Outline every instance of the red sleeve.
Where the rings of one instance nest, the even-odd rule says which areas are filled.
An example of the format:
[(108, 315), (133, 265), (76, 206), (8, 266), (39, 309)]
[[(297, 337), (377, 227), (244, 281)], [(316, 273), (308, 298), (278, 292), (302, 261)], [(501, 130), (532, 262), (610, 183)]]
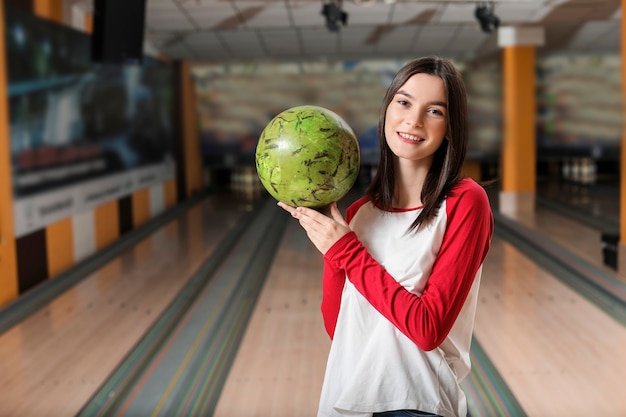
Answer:
[(345, 284), (345, 271), (334, 266), (333, 262), (324, 262), (324, 266), (322, 284), (322, 295), (321, 310), (325, 328), (330, 338), (333, 338), (340, 307), (343, 288)]
[[(322, 284), (322, 297), (321, 310), (326, 331), (332, 340), (333, 337), (341, 302), (341, 297), (345, 283), (345, 270), (337, 267), (334, 263), (325, 261), (324, 266)], [(347, 208), (346, 215), (346, 221), (349, 223), (358, 209), (368, 200), (365, 198), (361, 198)]]
[(446, 199), (447, 225), (440, 250), (422, 296), (418, 296), (408, 291), (386, 272), (382, 266), (369, 254), (353, 231), (340, 239), (324, 256), (327, 263), (333, 263), (336, 268), (344, 269), (350, 281), (363, 296), (384, 316), (423, 350), (432, 350), (439, 346), (447, 336), (464, 304), (476, 274), (483, 262), (489, 249), (493, 228), (493, 219), (488, 199), (483, 189), (477, 185)]

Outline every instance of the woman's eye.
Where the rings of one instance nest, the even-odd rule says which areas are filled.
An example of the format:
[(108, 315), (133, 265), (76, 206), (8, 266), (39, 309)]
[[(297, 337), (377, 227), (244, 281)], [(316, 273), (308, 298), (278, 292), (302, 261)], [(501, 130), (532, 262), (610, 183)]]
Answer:
[(408, 105), (408, 101), (404, 100), (398, 100), (397, 103), (403, 106)]
[(444, 114), (441, 110), (437, 109), (430, 109), (429, 112), (436, 115), (443, 116)]

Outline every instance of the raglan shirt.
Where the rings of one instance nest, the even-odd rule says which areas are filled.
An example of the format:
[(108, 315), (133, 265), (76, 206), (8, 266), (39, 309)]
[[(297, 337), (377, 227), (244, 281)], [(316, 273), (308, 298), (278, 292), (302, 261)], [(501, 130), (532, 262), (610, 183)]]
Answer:
[(332, 339), (319, 406), (318, 417), (360, 416), (369, 417), (375, 412), (403, 409), (416, 409), (449, 417), (467, 416), (466, 400), (459, 384), (471, 370), (469, 354), (483, 261), (489, 249), (493, 230), (493, 217), (485, 190), (471, 179), (462, 179), (443, 202), (433, 222), (417, 231), (406, 232), (421, 208), (385, 211), (366, 198), (359, 199), (349, 207), (345, 216), (352, 229), (330, 248), (324, 256), (322, 312), (325, 328)]

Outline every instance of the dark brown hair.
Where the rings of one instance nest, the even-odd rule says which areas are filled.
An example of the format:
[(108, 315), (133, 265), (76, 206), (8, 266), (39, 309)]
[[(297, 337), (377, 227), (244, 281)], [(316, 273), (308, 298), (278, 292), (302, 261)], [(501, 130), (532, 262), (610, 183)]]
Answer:
[(378, 170), (366, 192), (375, 204), (384, 209), (391, 209), (394, 192), (395, 176), (393, 159), (394, 155), (388, 145), (385, 136), (385, 119), (388, 106), (397, 92), (412, 75), (423, 73), (439, 77), (443, 79), (448, 109), (446, 138), (435, 153), (432, 165), (425, 180), (421, 194), (423, 208), (408, 230), (413, 230), (432, 221), (446, 196), (450, 194), (451, 190), (462, 177), (461, 171), (467, 151), (468, 141), (467, 98), (465, 86), (461, 75), (451, 61), (441, 57), (429, 56), (410, 61), (398, 71), (387, 90), (381, 109), (378, 127), (380, 154)]

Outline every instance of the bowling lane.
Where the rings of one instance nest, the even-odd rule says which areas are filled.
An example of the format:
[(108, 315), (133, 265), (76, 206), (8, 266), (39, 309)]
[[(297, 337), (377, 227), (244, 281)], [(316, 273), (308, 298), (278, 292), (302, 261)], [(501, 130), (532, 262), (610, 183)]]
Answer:
[(475, 331), (476, 337), (529, 417), (562, 416), (573, 417), (595, 415), (618, 416), (626, 415), (626, 398), (623, 394), (623, 382), (626, 377), (626, 328), (579, 294), (545, 271), (511, 245), (496, 236), (491, 251), (485, 264)]
[(524, 215), (515, 217), (515, 220), (550, 241), (564, 248), (573, 254), (599, 268), (605, 273), (617, 280), (623, 279), (614, 270), (603, 263), (602, 246), (602, 242), (601, 237), (602, 231), (582, 223), (545, 206), (538, 204), (532, 216)]
[(11, 416), (74, 416), (150, 326), (226, 234), (236, 226), (238, 221), (252, 206), (215, 194), (203, 201), (88, 277), (18, 324), (0, 335), (0, 417)]
[(290, 221), (269, 273), (215, 410), (214, 417), (244, 416), (249, 417), (300, 417), (315, 416), (329, 347), (329, 339), (324, 330), (320, 311), (322, 258), (295, 221)]
[[(602, 249), (602, 232), (619, 233), (619, 190), (617, 185), (605, 181), (601, 184), (579, 184), (569, 181), (554, 179), (545, 179), (538, 183), (535, 208), (532, 213), (519, 213), (511, 218), (549, 241), (565, 249), (581, 259), (597, 267), (614, 279), (624, 281), (613, 269), (604, 264)], [(498, 197), (498, 189), (494, 187), (488, 187), (489, 197), (495, 207), (499, 206)]]
[[(517, 400), (529, 417), (574, 417), (600, 414), (610, 416), (626, 415), (626, 398), (622, 394), (621, 384), (626, 376), (626, 328), (589, 301), (540, 267), (512, 245), (496, 236), (485, 264), (475, 331), (475, 336)], [(315, 415), (328, 346), (319, 311), (321, 259), (295, 223), (288, 225), (285, 239), (280, 248), (218, 403), (215, 416), (274, 416), (278, 417)], [(246, 392), (246, 401), (241, 401), (241, 394)]]
[[(213, 198), (202, 202), (87, 278), (21, 323), (0, 336), (0, 416), (41, 416), (74, 415), (136, 343), (220, 241), (251, 206), (227, 199)], [(626, 353), (621, 351), (626, 339), (625, 328), (587, 300), (542, 269), (511, 245), (496, 236), (485, 266), (475, 332), (477, 339), (529, 417), (546, 416), (626, 415), (626, 399), (621, 396), (620, 384), (626, 377)], [(278, 417), (315, 415), (329, 345), (319, 311), (322, 259), (295, 222), (290, 222), (217, 405), (215, 416), (267, 416)]]

